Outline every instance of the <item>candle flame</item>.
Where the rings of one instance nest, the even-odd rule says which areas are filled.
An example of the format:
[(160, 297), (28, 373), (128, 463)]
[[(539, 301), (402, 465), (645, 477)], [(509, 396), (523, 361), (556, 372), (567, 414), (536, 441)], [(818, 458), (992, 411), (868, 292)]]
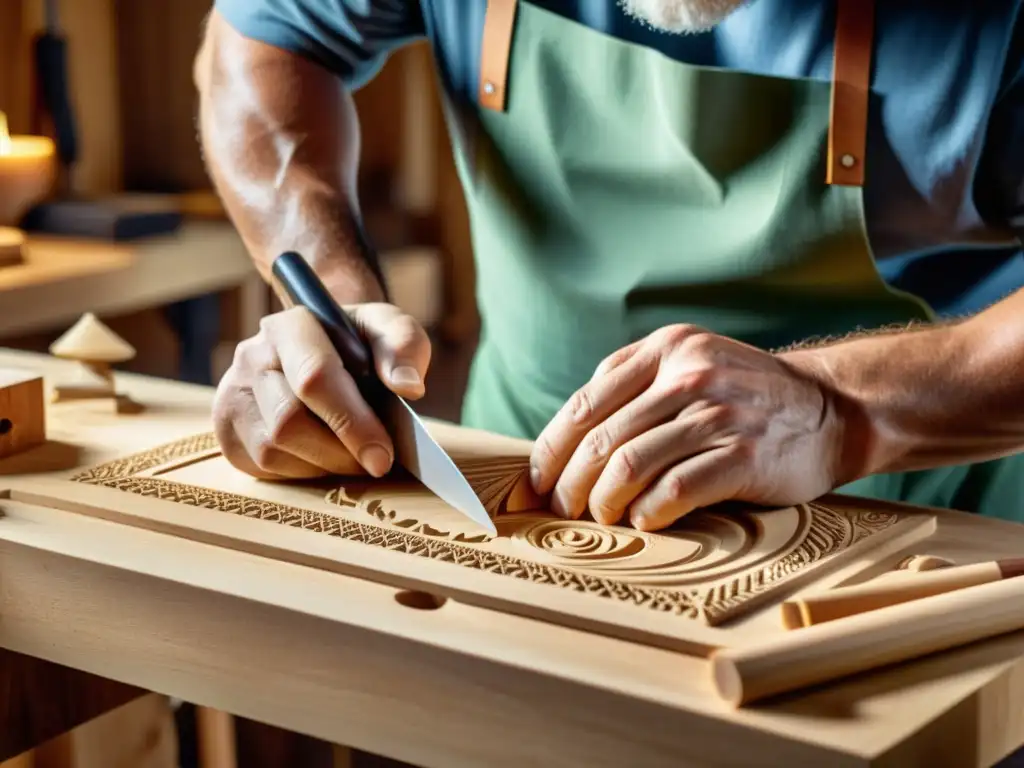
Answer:
[(0, 110), (0, 156), (11, 154), (11, 143), (6, 114)]

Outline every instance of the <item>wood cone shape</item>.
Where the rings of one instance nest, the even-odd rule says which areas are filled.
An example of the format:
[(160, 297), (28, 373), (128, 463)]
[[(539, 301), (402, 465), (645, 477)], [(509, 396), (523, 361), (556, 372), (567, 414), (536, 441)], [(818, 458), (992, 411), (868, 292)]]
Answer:
[(54, 356), (73, 360), (89, 362), (115, 363), (124, 362), (133, 358), (136, 353), (135, 349), (103, 323), (92, 313), (86, 313), (67, 331), (50, 346), (49, 351)]

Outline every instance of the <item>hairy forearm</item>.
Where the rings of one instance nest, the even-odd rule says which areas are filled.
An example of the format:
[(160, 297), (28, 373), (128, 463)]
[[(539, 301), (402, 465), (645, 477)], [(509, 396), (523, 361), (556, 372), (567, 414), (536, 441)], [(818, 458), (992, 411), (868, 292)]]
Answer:
[(382, 300), (386, 295), (377, 262), (361, 231), (355, 183), (359, 150), (358, 123), (351, 97), (335, 76), (303, 58), (242, 37), (213, 10), (208, 20), (203, 43), (195, 62), (194, 75), (199, 94), (199, 131), (202, 148), (212, 181), (261, 274), (268, 280), (273, 259), (288, 249), (303, 254), (339, 300), (345, 303)]
[(832, 393), (845, 430), (844, 482), (866, 475), (982, 461), (1024, 451), (1024, 289), (981, 313), (958, 323), (921, 327), (901, 332), (870, 334), (819, 347), (795, 350), (780, 355), (817, 374)]

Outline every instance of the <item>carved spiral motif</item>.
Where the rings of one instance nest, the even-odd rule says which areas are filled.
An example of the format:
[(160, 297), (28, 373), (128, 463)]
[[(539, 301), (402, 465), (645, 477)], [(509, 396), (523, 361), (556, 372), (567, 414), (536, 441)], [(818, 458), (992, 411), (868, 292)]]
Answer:
[(890, 523), (892, 519), (892, 513), (872, 510), (864, 510), (855, 515), (855, 519), (860, 523), (871, 526), (886, 525)]
[(605, 560), (627, 557), (637, 554), (645, 548), (646, 544), (644, 537), (628, 532), (588, 525), (575, 521), (543, 521), (520, 532), (519, 535), (530, 545), (558, 558), (580, 560)]
[(895, 523), (896, 518), (893, 514), (885, 512), (873, 510), (862, 510), (847, 516), (851, 523), (851, 534), (854, 529), (861, 535), (875, 531), (884, 529)]

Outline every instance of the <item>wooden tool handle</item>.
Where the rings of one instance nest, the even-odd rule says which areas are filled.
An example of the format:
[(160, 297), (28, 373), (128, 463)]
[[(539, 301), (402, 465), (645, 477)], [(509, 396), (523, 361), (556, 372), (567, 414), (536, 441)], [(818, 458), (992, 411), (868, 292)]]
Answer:
[(784, 624), (790, 629), (810, 626), (894, 605), (1002, 579), (1010, 576), (1019, 575), (1020, 571), (1008, 573), (1000, 563), (993, 561), (923, 572), (896, 572), (860, 585), (839, 588), (784, 603), (782, 609)]
[(1018, 577), (991, 582), (880, 609), (786, 633), (760, 645), (720, 650), (712, 654), (711, 665), (714, 685), (720, 696), (736, 706), (922, 656), (1024, 628), (1024, 578)]

